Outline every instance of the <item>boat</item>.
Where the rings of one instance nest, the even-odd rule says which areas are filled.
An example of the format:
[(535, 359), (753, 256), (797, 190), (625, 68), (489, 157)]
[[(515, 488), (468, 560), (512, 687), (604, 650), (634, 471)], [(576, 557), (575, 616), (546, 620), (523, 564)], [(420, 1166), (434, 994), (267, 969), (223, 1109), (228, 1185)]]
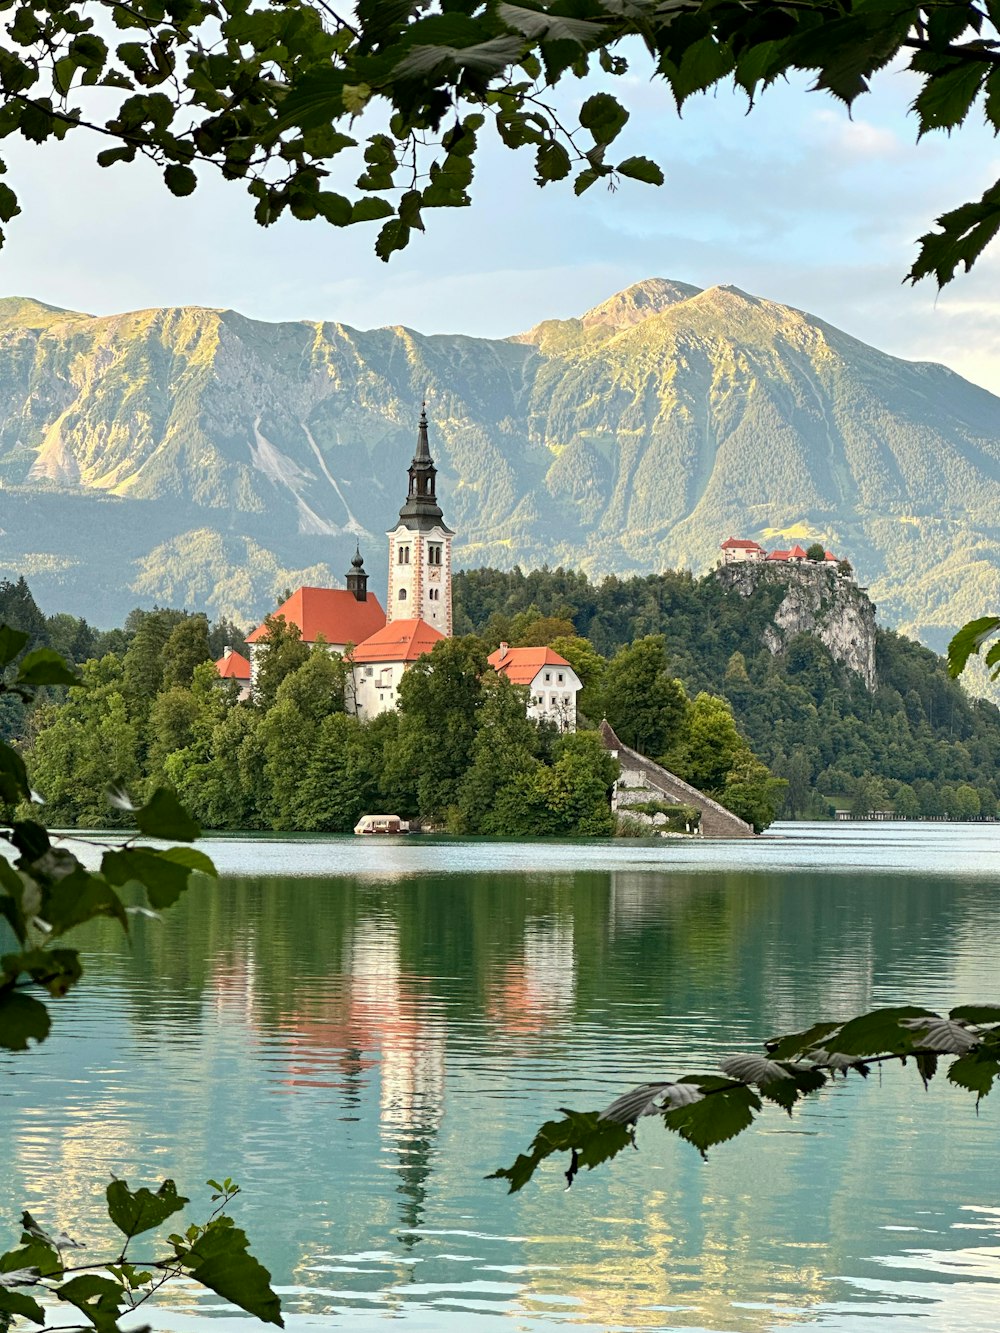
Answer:
[(400, 835), (409, 833), (409, 824), (397, 815), (393, 814), (367, 814), (362, 816), (354, 829), (355, 835)]

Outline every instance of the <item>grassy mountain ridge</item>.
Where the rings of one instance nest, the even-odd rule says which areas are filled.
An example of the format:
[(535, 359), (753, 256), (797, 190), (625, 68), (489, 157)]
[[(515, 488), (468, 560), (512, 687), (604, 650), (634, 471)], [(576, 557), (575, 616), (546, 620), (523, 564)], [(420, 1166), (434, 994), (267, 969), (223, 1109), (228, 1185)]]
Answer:
[[(506, 341), (420, 333), (400, 327), (360, 331), (338, 322), (265, 324), (230, 311), (187, 307), (95, 318), (15, 297), (0, 302), (0, 484), (4, 485), (0, 573), (29, 571), (41, 597), (55, 592), (93, 620), (118, 620), (135, 601), (175, 600), (180, 580), (211, 612), (253, 621), (280, 590), (278, 577), (322, 567), (339, 577), (359, 539), (376, 587), (384, 580), (384, 534), (402, 500), (419, 402), (426, 392), (446, 516), (459, 535), (457, 560), (467, 565), (576, 565), (594, 575), (709, 565), (730, 532), (771, 541), (814, 535), (851, 558), (888, 620), (936, 645), (968, 614), (997, 602), (1000, 495), (1000, 400), (940, 366), (894, 359), (812, 316), (738, 290), (651, 279), (613, 296), (577, 319), (547, 321)], [(94, 504), (112, 497), (123, 532), (112, 580), (106, 566), (116, 543), (103, 530), (111, 511)]]

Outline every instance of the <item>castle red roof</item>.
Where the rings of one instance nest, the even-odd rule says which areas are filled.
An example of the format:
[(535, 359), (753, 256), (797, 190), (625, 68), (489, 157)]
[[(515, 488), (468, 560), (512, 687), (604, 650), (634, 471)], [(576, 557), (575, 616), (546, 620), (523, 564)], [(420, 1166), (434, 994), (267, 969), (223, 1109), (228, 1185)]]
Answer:
[(839, 559), (831, 551), (827, 550), (825, 553), (825, 560), (830, 561), (836, 561)]
[(224, 679), (233, 679), (241, 681), (249, 681), (251, 677), (251, 663), (243, 656), (234, 650), (227, 653), (214, 663), (218, 675)]
[(491, 654), (488, 660), (491, 666), (500, 674), (506, 675), (513, 683), (521, 685), (530, 685), (540, 670), (547, 666), (567, 668), (572, 671), (570, 663), (549, 647), (508, 647), (502, 657), (500, 649)]
[[(348, 590), (310, 587), (301, 587), (272, 614), (284, 617), (286, 623), (298, 625), (305, 643), (314, 643), (321, 637), (329, 644), (360, 644), (386, 625), (385, 614), (376, 597), (370, 593), (365, 601), (359, 601)], [(267, 639), (266, 624), (261, 624), (246, 639), (253, 644)]]
[(445, 637), (441, 632), (420, 618), (392, 620), (354, 648), (354, 662), (368, 663), (412, 662), (424, 654), (430, 652), (436, 643)]
[(787, 554), (789, 559), (806, 559), (807, 553), (800, 545), (795, 544)]
[(761, 551), (764, 549), (757, 543), (751, 540), (743, 539), (738, 539), (731, 537), (724, 540), (721, 544), (721, 549), (733, 549), (756, 550)]
[(774, 550), (767, 554), (766, 559), (770, 561), (785, 561), (789, 559), (791, 553), (787, 550)]

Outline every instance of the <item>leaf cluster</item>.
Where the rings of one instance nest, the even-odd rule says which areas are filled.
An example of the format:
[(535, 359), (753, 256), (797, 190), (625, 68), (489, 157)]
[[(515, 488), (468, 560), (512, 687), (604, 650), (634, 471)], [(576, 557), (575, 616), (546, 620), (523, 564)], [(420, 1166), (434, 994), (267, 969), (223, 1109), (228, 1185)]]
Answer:
[(7, 1327), (16, 1317), (43, 1326), (47, 1317), (40, 1298), (72, 1304), (95, 1333), (119, 1333), (122, 1319), (130, 1316), (172, 1278), (185, 1275), (264, 1322), (283, 1326), (279, 1300), (270, 1287), (270, 1274), (248, 1251), (247, 1237), (224, 1211), (240, 1189), (228, 1178), (223, 1184), (209, 1180), (217, 1206), (203, 1224), (192, 1223), (181, 1233), (170, 1235), (162, 1257), (137, 1259), (129, 1250), (135, 1238), (160, 1227), (190, 1201), (178, 1192), (174, 1180), (166, 1179), (154, 1190), (144, 1187), (132, 1190), (125, 1180), (113, 1179), (106, 1189), (107, 1215), (124, 1239), (111, 1257), (84, 1263), (74, 1262), (82, 1245), (65, 1233), (49, 1230), (24, 1211), (20, 1244), (0, 1257), (0, 1327)]
[(497, 1170), (491, 1178), (507, 1179), (510, 1193), (522, 1189), (548, 1155), (565, 1151), (571, 1155), (566, 1177), (570, 1185), (580, 1166), (597, 1166), (635, 1143), (634, 1129), (638, 1120), (652, 1115), (702, 1154), (748, 1129), (766, 1101), (780, 1106), (790, 1115), (803, 1098), (826, 1087), (833, 1078), (854, 1073), (866, 1078), (873, 1065), (912, 1060), (925, 1088), (936, 1074), (942, 1057), (952, 1057), (947, 1076), (951, 1083), (975, 1094), (977, 1103), (988, 1094), (1000, 1073), (1000, 1005), (970, 1004), (954, 1007), (946, 1017), (921, 1007), (903, 1006), (881, 1009), (844, 1021), (819, 1021), (805, 1030), (765, 1041), (762, 1054), (741, 1054), (720, 1061), (720, 1073), (688, 1075), (674, 1082), (648, 1082), (624, 1094), (599, 1113), (564, 1110), (562, 1119), (542, 1125), (529, 1148), (509, 1167)]
[[(425, 209), (468, 206), (481, 131), (490, 121), (506, 147), (532, 153), (539, 186), (572, 177), (577, 195), (601, 180), (613, 188), (621, 177), (658, 185), (664, 180), (660, 167), (646, 156), (610, 156), (630, 114), (616, 96), (602, 88), (585, 98), (574, 123), (565, 123), (550, 94), (563, 79), (619, 78), (631, 72), (622, 44), (638, 37), (645, 66), (668, 84), (678, 104), (729, 79), (753, 101), (768, 87), (796, 70), (810, 73), (816, 89), (851, 105), (876, 75), (902, 53), (922, 85), (913, 105), (920, 133), (957, 128), (980, 99), (988, 122), (1000, 125), (999, 49), (993, 8), (962, 0), (797, 0), (761, 6), (745, 0), (490, 0), (447, 0), (430, 6), (419, 0), (361, 0), (352, 8), (318, 0), (288, 0), (262, 8), (246, 0), (88, 0), (1, 0), (9, 22), (0, 54), (0, 138), (17, 133), (36, 144), (87, 128), (108, 142), (97, 161), (107, 167), (145, 155), (160, 165), (166, 187), (180, 197), (195, 191), (200, 167), (246, 183), (258, 223), (267, 226), (287, 211), (301, 220), (320, 218), (337, 227), (380, 221), (375, 250), (385, 260), (424, 228)], [(1000, 184), (938, 219), (939, 230), (924, 236), (910, 276), (949, 281), (959, 265), (970, 267), (1000, 226)], [(114, 106), (105, 120), (89, 118), (90, 88), (99, 88)], [(0, 222), (20, 211), (14, 190), (0, 183)]]

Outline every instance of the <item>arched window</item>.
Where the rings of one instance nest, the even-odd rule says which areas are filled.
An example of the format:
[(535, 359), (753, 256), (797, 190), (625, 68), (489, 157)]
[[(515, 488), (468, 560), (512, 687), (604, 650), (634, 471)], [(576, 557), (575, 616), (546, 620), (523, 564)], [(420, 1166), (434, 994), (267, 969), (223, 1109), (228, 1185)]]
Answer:
[(405, 601), (407, 598), (407, 590), (405, 587), (399, 589), (398, 596), (398, 601)]

